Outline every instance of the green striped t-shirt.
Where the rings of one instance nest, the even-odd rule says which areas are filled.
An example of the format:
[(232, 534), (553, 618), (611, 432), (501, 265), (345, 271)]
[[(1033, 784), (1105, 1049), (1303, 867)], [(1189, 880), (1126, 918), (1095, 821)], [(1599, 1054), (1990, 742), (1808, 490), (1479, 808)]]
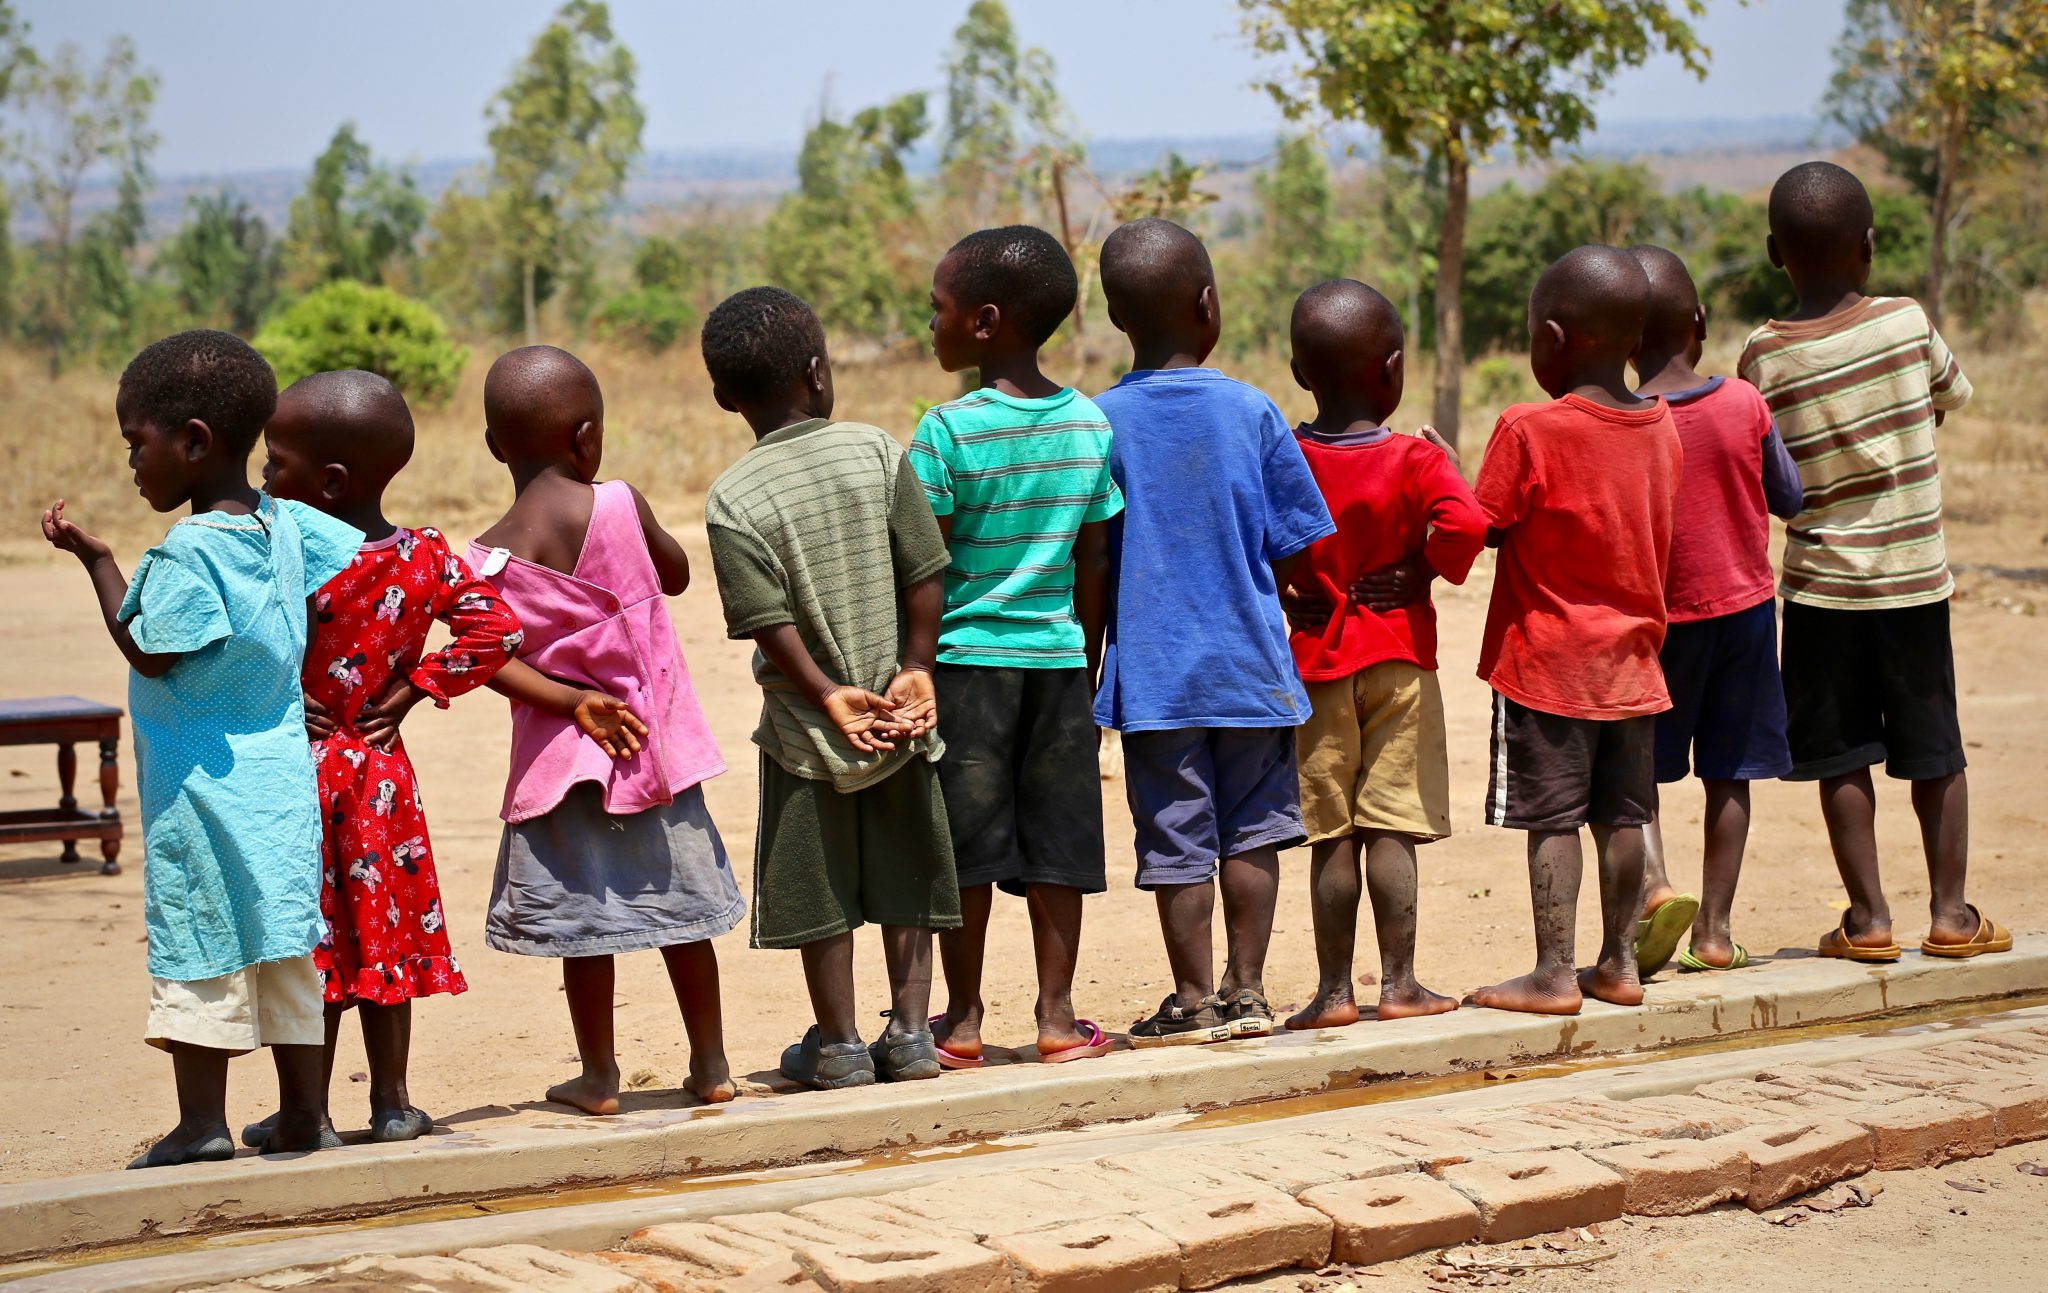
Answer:
[(938, 659), (944, 663), (1027, 668), (1085, 667), (1084, 635), (1074, 608), (1074, 544), (1081, 525), (1106, 520), (1121, 511), (1124, 501), (1109, 471), (1110, 424), (1091, 400), (1070, 388), (1043, 399), (1019, 399), (987, 387), (927, 411), (916, 430), (908, 456), (936, 516), (952, 518)]

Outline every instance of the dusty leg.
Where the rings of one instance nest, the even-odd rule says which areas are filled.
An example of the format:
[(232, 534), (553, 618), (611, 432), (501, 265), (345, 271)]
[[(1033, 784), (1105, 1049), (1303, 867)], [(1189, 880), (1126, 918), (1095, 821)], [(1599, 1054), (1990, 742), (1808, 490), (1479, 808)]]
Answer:
[(1052, 884), (1031, 884), (1025, 890), (1031, 926), (1038, 991), (1035, 1013), (1041, 1054), (1081, 1045), (1086, 1039), (1079, 1033), (1071, 996), (1082, 926), (1084, 894), (1076, 887)]
[(1225, 925), (1227, 960), (1219, 990), (1227, 995), (1247, 988), (1264, 995), (1263, 975), (1277, 904), (1279, 874), (1278, 851), (1275, 846), (1263, 846), (1221, 862), (1220, 879)]
[(1575, 916), (1584, 865), (1578, 831), (1529, 832), (1528, 861), (1538, 960), (1533, 973), (1472, 992), (1466, 1002), (1478, 1006), (1545, 1014), (1575, 1015), (1582, 1007), (1582, 994), (1575, 968)]
[(822, 1044), (856, 1042), (861, 1040), (855, 1018), (855, 994), (853, 976), (854, 946), (852, 932), (847, 932), (802, 945), (800, 951), (807, 990), (810, 997)]
[(271, 1047), (279, 1084), (279, 1115), (265, 1152), (305, 1152), (319, 1149), (324, 1118), (324, 1047), (312, 1045), (276, 1045)]
[(1299, 1030), (1347, 1026), (1360, 1018), (1352, 986), (1358, 908), (1362, 894), (1358, 836), (1350, 835), (1313, 844), (1311, 852), (1311, 909), (1320, 978), (1315, 998), (1285, 1022), (1288, 1029)]
[(1651, 912), (1677, 894), (1667, 874), (1661, 827), (1661, 805), (1644, 828), (1644, 858), (1642, 896), (1639, 918), (1647, 918)]
[(729, 1102), (737, 1093), (724, 1047), (719, 969), (714, 945), (708, 940), (664, 946), (661, 951), (690, 1045), (690, 1065), (684, 1088), (709, 1104)]
[(226, 1078), (229, 1053), (224, 1050), (173, 1041), (170, 1046), (180, 1117), (178, 1124), (149, 1151), (151, 1155), (181, 1153), (203, 1142), (229, 1136), (225, 1115)]
[[(937, 935), (949, 1002), (942, 1018), (932, 1026), (936, 1043), (956, 1055), (971, 1057), (982, 1054), (981, 1027), (984, 1009), (981, 992), (988, 925), (991, 913), (994, 885), (984, 884), (960, 888), (962, 923), (959, 928), (940, 931)], [(1034, 909), (1034, 938), (1037, 932), (1036, 913)]]
[(924, 926), (885, 926), (881, 931), (891, 1002), (891, 1019), (885, 1032), (898, 1035), (927, 1030), (933, 971), (933, 930)]
[(1977, 933), (1977, 922), (1966, 905), (1965, 892), (1968, 850), (1968, 797), (1965, 773), (1959, 772), (1947, 777), (1912, 782), (1912, 802), (1919, 821), (1930, 881), (1932, 923), (1928, 938), (1936, 943), (1969, 942)]
[(1183, 1010), (1193, 1010), (1214, 993), (1213, 926), (1216, 886), (1214, 880), (1184, 885), (1161, 885), (1154, 890), (1155, 902), (1175, 987), (1177, 1003)]
[(1377, 1018), (1385, 1020), (1448, 1012), (1457, 1008), (1457, 1001), (1424, 988), (1416, 978), (1413, 965), (1417, 925), (1418, 879), (1415, 840), (1405, 834), (1374, 832), (1366, 834), (1366, 882), (1369, 890), (1382, 969)]
[(613, 1014), (615, 986), (614, 958), (609, 955), (563, 958), (563, 975), (569, 1010), (582, 1070), (579, 1077), (549, 1088), (545, 1098), (600, 1115), (617, 1113), (620, 1078), (614, 1048)]
[(1733, 962), (1732, 911), (1750, 824), (1750, 787), (1747, 781), (1703, 780), (1706, 799), (1702, 877), (1702, 907), (1692, 929), (1691, 950), (1709, 965), (1724, 967)]
[(1892, 943), (1892, 917), (1881, 884), (1875, 828), (1875, 802), (1871, 774), (1867, 768), (1840, 777), (1824, 779), (1819, 784), (1822, 809), (1834, 858), (1850, 904), (1843, 919), (1852, 943), (1879, 948)]
[(369, 1066), (371, 1115), (373, 1126), (380, 1114), (405, 1113), (411, 1109), (407, 1084), (410, 1042), (411, 1001), (388, 1005), (359, 1002), (356, 1007)]
[(1598, 962), (1578, 975), (1582, 994), (1618, 1005), (1639, 1006), (1643, 999), (1635, 958), (1634, 934), (1643, 874), (1643, 834), (1640, 827), (1592, 826), (1598, 862), (1603, 939)]

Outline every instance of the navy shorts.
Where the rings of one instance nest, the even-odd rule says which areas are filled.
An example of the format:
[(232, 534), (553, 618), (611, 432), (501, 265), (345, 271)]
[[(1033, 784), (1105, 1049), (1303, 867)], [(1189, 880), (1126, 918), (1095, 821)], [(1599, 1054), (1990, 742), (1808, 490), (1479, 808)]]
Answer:
[(1670, 624), (1660, 658), (1673, 708), (1656, 717), (1655, 776), (1660, 784), (1681, 781), (1691, 772), (1704, 780), (1745, 781), (1783, 777), (1793, 766), (1787, 735), (1787, 708), (1778, 664), (1775, 604), (1770, 599), (1751, 608), (1703, 620)]
[(1784, 689), (1788, 707), (1793, 781), (1841, 777), (1881, 762), (1890, 777), (1908, 780), (1933, 780), (1963, 771), (1967, 762), (1959, 726), (1948, 600), (1918, 606), (1862, 610), (1816, 607), (1793, 602), (1786, 604), (1783, 644)]
[(1135, 826), (1138, 888), (1201, 883), (1216, 877), (1220, 861), (1265, 846), (1285, 848), (1304, 843), (1293, 727), (1267, 728), (1206, 728), (1127, 732), (1122, 737), (1127, 795)]

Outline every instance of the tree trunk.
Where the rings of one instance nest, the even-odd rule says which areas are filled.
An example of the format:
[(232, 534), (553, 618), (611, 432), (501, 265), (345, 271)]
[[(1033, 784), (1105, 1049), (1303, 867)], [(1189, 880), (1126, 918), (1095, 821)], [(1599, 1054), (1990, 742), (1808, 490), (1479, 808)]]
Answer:
[(522, 302), (525, 336), (527, 345), (538, 345), (536, 293), (536, 266), (530, 258), (522, 263)]
[(1926, 311), (1931, 322), (1938, 328), (1942, 322), (1946, 267), (1946, 248), (1953, 205), (1953, 190), (1967, 123), (1966, 104), (1958, 102), (1949, 106), (1942, 140), (1937, 151), (1937, 185), (1933, 205), (1929, 257)]
[(1462, 138), (1452, 138), (1445, 151), (1445, 202), (1438, 247), (1438, 264), (1435, 285), (1435, 370), (1433, 421), (1438, 432), (1455, 447), (1458, 443), (1463, 359), (1461, 289), (1469, 179)]
[[(1070, 259), (1078, 263), (1077, 247), (1073, 231), (1064, 173), (1066, 165), (1064, 157), (1055, 157), (1051, 164), (1050, 177), (1058, 214), (1061, 242)], [(1084, 335), (1087, 300), (1086, 282), (1079, 285), (1072, 313), (1074, 332), (1077, 339)]]

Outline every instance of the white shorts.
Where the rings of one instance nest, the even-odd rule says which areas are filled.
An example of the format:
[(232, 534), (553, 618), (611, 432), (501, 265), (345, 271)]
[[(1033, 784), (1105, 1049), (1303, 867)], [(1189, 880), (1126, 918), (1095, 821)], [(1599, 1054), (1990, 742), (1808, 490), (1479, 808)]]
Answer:
[(173, 1042), (213, 1048), (241, 1054), (269, 1045), (325, 1045), (324, 990), (321, 974), (310, 955), (253, 965), (204, 981), (152, 978), (146, 1042), (166, 1051)]

